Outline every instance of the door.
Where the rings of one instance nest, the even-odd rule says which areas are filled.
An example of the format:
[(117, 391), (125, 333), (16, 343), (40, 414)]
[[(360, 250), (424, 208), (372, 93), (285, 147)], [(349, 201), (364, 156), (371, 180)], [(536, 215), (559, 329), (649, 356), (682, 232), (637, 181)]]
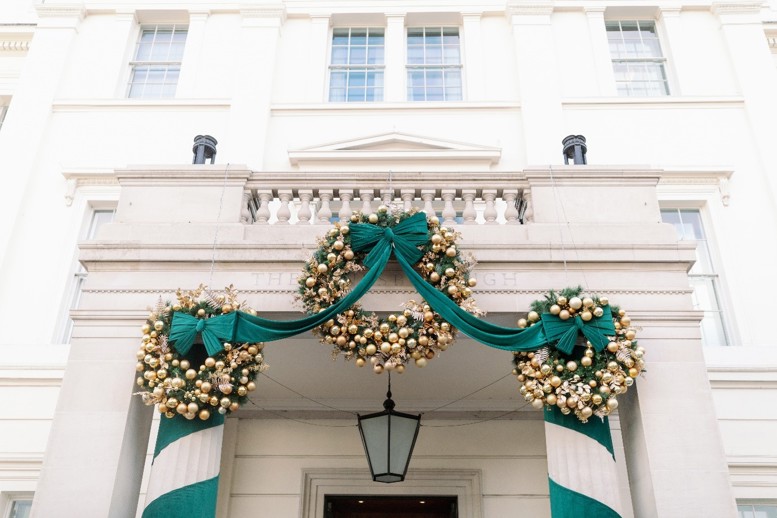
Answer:
[(325, 496), (325, 518), (458, 518), (457, 503), (457, 496), (436, 496), (432, 497), (420, 496), (403, 496), (399, 497), (391, 496), (338, 496)]

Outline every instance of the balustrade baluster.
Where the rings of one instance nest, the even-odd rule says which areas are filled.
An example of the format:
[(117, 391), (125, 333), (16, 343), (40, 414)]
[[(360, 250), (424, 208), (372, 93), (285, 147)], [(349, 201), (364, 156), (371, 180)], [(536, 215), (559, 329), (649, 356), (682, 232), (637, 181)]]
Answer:
[(240, 222), (246, 224), (250, 223), (252, 218), (249, 206), (250, 202), (252, 198), (252, 193), (248, 190), (244, 190), (242, 197), (242, 205), (240, 213)]
[(332, 214), (331, 210), (330, 203), (333, 197), (333, 190), (319, 190), (320, 207), (317, 214), (317, 224), (329, 224)]
[(496, 221), (498, 214), (495, 207), (495, 199), (497, 194), (497, 190), (487, 190), (483, 189), (482, 196), (486, 202), (486, 206), (484, 212), (485, 224), (497, 224), (497, 221)]
[(349, 222), (352, 214), (350, 203), (353, 198), (353, 190), (345, 190), (341, 189), (339, 192), (339, 196), (341, 200), (342, 204), (339, 213), (339, 217), (341, 222)]
[(359, 197), (362, 202), (362, 208), (361, 210), (363, 214), (370, 214), (373, 212), (372, 207), (372, 201), (374, 197), (374, 193), (372, 189), (359, 189)]
[(390, 208), (394, 198), (394, 189), (381, 189), (380, 193), (382, 202), (382, 204)]
[(286, 225), (290, 224), (291, 213), (290, 204), (293, 194), (291, 190), (279, 190), (278, 193), (280, 200), (281, 205), (280, 206), (277, 213), (278, 220), (277, 224), (282, 225)]
[(401, 189), (401, 198), (403, 201), (403, 210), (407, 212), (411, 210), (412, 206), (412, 202), (415, 198), (415, 189)]
[(474, 206), (474, 201), (476, 194), (476, 190), (472, 189), (463, 189), (462, 192), (462, 197), (465, 202), (465, 206), (463, 212), (463, 219), (465, 225), (472, 225), (477, 223), (477, 213)]
[(436, 216), (432, 203), (434, 199), (435, 195), (435, 190), (421, 190), (421, 197), (424, 202), (424, 206), (423, 211), (427, 214), (427, 218), (431, 218), (432, 216)]
[(526, 208), (524, 212), (524, 216), (523, 218), (525, 223), (533, 222), (533, 215), (532, 194), (530, 188), (525, 188), (523, 192), (523, 198), (525, 202)]
[(260, 200), (260, 205), (257, 211), (256, 218), (254, 224), (267, 224), (271, 216), (271, 213), (269, 208), (269, 204), (273, 197), (272, 191), (268, 190), (258, 190), (257, 195)]
[(455, 219), (456, 215), (456, 212), (453, 205), (453, 202), (455, 195), (456, 190), (444, 189), (441, 192), (441, 196), (444, 201), (444, 206), (442, 214), (443, 218), (443, 224), (447, 226), (455, 225), (456, 223)]
[(503, 198), (506, 203), (505, 218), (507, 224), (515, 225), (520, 223), (518, 219), (519, 215), (518, 211), (516, 207), (516, 200), (518, 193), (517, 189), (513, 190), (509, 190), (505, 189), (503, 192)]
[(309, 224), (312, 214), (310, 205), (310, 201), (313, 196), (313, 190), (299, 190), (300, 207), (298, 212), (299, 224)]

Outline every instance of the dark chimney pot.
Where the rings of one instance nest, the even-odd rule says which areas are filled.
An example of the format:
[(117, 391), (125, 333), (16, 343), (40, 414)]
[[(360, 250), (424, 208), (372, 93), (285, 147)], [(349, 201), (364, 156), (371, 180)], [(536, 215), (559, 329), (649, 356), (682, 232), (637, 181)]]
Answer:
[(192, 149), (194, 155), (192, 164), (205, 164), (207, 159), (209, 159), (212, 165), (215, 161), (217, 140), (213, 137), (208, 135), (197, 135), (194, 139), (194, 145)]

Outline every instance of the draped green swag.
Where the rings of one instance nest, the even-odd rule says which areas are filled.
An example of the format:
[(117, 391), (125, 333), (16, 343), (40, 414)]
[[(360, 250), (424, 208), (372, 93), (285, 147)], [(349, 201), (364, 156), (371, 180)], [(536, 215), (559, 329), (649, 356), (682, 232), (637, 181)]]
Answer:
[[(534, 351), (549, 343), (558, 342), (560, 350), (570, 353), (580, 330), (599, 352), (616, 333), (611, 318), (600, 318), (585, 322), (579, 316), (566, 320), (544, 313), (539, 323), (524, 329), (503, 327), (485, 321), (465, 311), (440, 291), (425, 281), (412, 267), (423, 257), (418, 247), (424, 245), (429, 239), (425, 213), (418, 213), (390, 228), (364, 223), (350, 224), (351, 246), (355, 252), (367, 252), (364, 263), (368, 270), (360, 282), (341, 300), (318, 313), (300, 319), (288, 321), (275, 321), (241, 312), (235, 312), (206, 319), (199, 319), (184, 313), (174, 313), (169, 337), (181, 354), (188, 353), (197, 335), (201, 335), (208, 353), (213, 354), (222, 348), (222, 342), (253, 343), (275, 341), (302, 333), (320, 325), (346, 310), (364, 296), (381, 275), (393, 252), (402, 270), (427, 303), (449, 323), (471, 338), (491, 347), (508, 351)], [(609, 316), (609, 308), (604, 306), (604, 314)]]

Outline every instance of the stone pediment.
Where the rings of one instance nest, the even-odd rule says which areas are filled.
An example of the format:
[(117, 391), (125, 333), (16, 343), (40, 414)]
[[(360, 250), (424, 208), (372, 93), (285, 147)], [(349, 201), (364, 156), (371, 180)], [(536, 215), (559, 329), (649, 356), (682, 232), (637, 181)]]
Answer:
[(394, 132), (385, 134), (332, 143), (289, 152), (289, 160), (294, 165), (302, 166), (326, 163), (330, 165), (358, 165), (363, 166), (372, 164), (384, 166), (400, 162), (435, 162), (442, 163), (467, 161), (484, 168), (499, 161), (501, 154), (500, 148), (430, 138)]

